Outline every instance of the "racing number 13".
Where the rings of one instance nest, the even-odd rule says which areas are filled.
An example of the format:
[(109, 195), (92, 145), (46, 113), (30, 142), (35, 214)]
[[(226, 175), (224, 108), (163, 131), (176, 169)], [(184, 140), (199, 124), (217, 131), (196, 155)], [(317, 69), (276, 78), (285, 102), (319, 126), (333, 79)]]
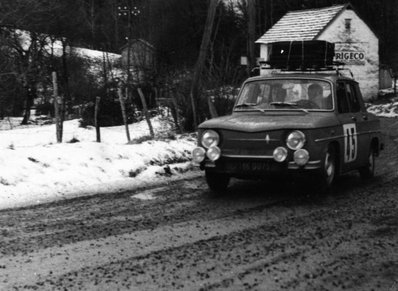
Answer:
[(344, 143), (345, 145), (344, 150), (345, 148), (344, 160), (347, 164), (347, 162), (351, 162), (355, 160), (357, 155), (357, 135), (356, 126), (353, 122), (352, 124), (347, 124), (343, 125), (344, 135)]

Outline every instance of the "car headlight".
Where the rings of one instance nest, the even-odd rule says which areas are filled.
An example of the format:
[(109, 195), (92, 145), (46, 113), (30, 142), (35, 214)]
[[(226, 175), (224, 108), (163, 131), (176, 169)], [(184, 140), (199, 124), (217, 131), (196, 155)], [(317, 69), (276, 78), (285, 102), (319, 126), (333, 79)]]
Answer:
[(207, 130), (203, 132), (201, 140), (201, 144), (206, 148), (210, 148), (212, 146), (217, 146), (219, 143), (220, 139), (219, 135), (216, 131), (212, 130)]
[(287, 149), (283, 147), (277, 147), (273, 152), (273, 156), (274, 160), (278, 162), (282, 162), (286, 160), (288, 153)]
[(297, 150), (302, 148), (304, 145), (306, 141), (306, 138), (304, 133), (300, 131), (296, 130), (296, 131), (291, 132), (288, 136), (286, 140), (287, 147), (293, 150)]

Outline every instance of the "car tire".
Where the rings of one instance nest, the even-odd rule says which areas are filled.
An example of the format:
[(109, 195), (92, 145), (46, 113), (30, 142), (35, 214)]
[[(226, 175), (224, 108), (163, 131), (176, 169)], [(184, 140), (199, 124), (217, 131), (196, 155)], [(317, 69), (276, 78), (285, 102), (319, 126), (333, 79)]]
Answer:
[(370, 152), (369, 150), (367, 165), (360, 168), (359, 171), (360, 177), (365, 180), (368, 180), (374, 177), (375, 173), (375, 152), (372, 147), (371, 149), (370, 147)]
[(332, 145), (329, 145), (322, 161), (322, 167), (319, 174), (320, 174), (320, 188), (321, 192), (326, 193), (330, 192), (332, 186), (334, 182), (337, 175), (337, 155), (335, 149)]
[(226, 190), (228, 186), (230, 179), (228, 175), (205, 170), (205, 174), (207, 183), (209, 188), (214, 192), (220, 194), (224, 193)]

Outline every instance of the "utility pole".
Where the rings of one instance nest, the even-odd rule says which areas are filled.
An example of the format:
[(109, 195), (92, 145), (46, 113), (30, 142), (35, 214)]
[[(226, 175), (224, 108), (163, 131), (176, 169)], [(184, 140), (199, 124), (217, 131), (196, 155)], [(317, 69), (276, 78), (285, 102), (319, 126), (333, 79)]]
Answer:
[(115, 36), (114, 34), (115, 40), (114, 38), (115, 43), (115, 47), (118, 49), (120, 49), (119, 42), (119, 26), (118, 19), (119, 15), (118, 8), (121, 7), (117, 5), (117, 0), (114, 0), (112, 3), (112, 12), (114, 19), (114, 30)]
[(91, 24), (90, 22), (91, 30), (91, 46), (92, 50), (94, 48), (95, 36), (95, 13), (94, 0), (91, 0), (90, 3), (90, 16)]
[(141, 12), (138, 8), (137, 6), (133, 6), (133, 0), (128, 0), (127, 4), (123, 6), (118, 6), (118, 15), (121, 16), (127, 16), (127, 41), (127, 66), (126, 70), (127, 74), (127, 78), (126, 97), (129, 98), (131, 90), (130, 91), (131, 79), (131, 50), (132, 28), (132, 16), (138, 16)]
[(255, 55), (255, 47), (254, 47), (256, 28), (256, 11), (255, 7), (256, 3), (256, 0), (249, 0), (247, 1), (248, 9), (248, 62), (248, 74), (250, 75), (251, 70), (256, 66)]

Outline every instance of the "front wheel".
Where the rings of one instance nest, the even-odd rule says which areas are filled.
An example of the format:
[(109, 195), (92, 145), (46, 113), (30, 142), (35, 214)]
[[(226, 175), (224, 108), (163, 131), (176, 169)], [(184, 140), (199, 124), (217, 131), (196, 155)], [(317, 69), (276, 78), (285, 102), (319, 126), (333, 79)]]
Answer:
[(322, 192), (326, 192), (330, 190), (330, 189), (333, 184), (336, 177), (336, 173), (337, 157), (336, 152), (333, 146), (329, 146), (326, 152), (323, 160), (322, 167), (320, 170), (320, 184)]
[(209, 187), (212, 191), (220, 194), (225, 192), (228, 186), (230, 180), (229, 176), (225, 174), (217, 173), (206, 170), (205, 173), (207, 183)]
[(373, 149), (371, 148), (368, 156), (368, 160), (367, 165), (362, 167), (359, 169), (360, 177), (365, 180), (367, 180), (373, 178), (375, 174), (375, 153)]

